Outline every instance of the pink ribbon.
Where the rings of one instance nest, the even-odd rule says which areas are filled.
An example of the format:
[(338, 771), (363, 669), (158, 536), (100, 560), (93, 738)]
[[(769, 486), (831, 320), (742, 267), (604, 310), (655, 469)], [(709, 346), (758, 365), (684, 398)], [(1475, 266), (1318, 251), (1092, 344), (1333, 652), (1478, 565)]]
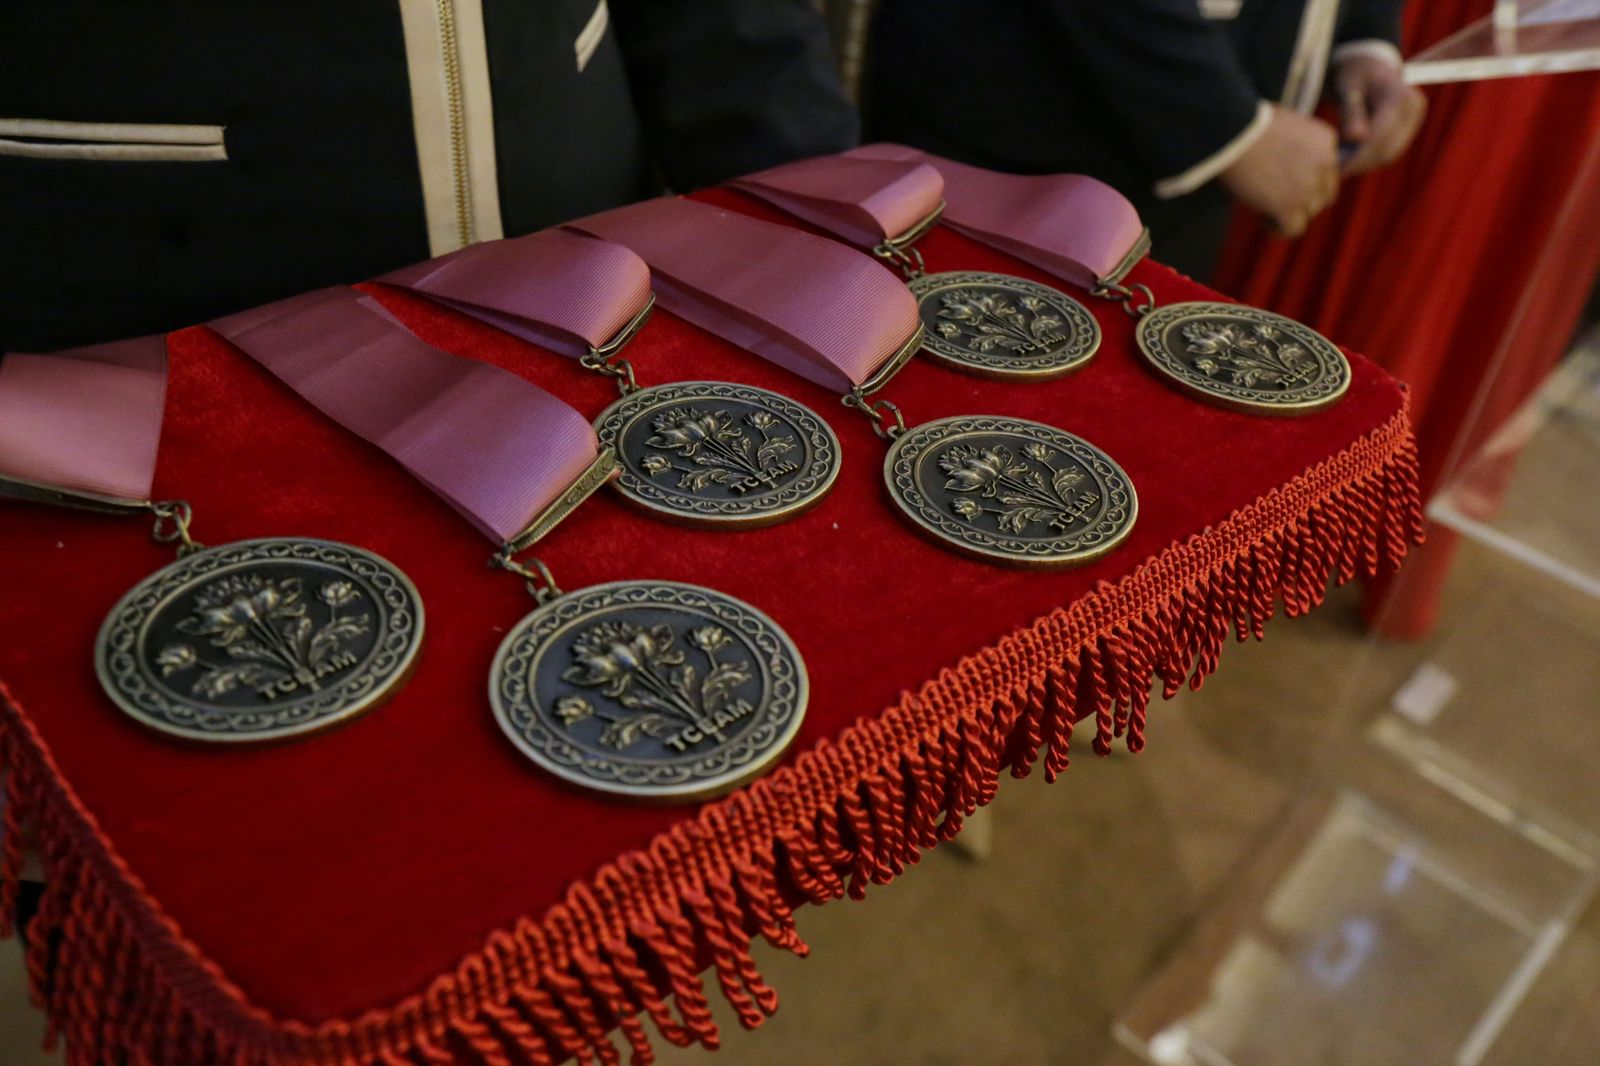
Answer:
[(416, 338), (374, 300), (349, 288), (328, 288), (216, 320), (208, 324), (329, 417), (390, 455), (487, 535), (504, 543), (518, 534), (598, 457), (599, 444), (591, 424), (576, 410), (537, 386), (490, 364), (451, 355)]
[(568, 228), (629, 246), (650, 265), (661, 305), (695, 325), (810, 380), (842, 393), (865, 382), (911, 340), (919, 326), (916, 301), (894, 275), (872, 258), (819, 237), (689, 200), (661, 198), (594, 215), (568, 224)]
[(759, 197), (855, 245), (870, 249), (910, 231), (939, 209), (945, 190), (944, 179), (935, 168), (921, 161), (863, 158), (838, 155), (801, 160), (734, 180), (728, 184)]
[(158, 335), (48, 354), (9, 353), (0, 358), (0, 476), (71, 493), (84, 492), (132, 503), (150, 500), (163, 415), (167, 373), (165, 338)]
[[(1144, 227), (1134, 206), (1111, 186), (1083, 175), (1024, 176), (999, 173), (947, 160), (900, 145), (875, 143), (840, 154), (781, 166), (732, 184), (856, 243), (864, 243), (838, 222), (853, 210), (903, 226), (900, 230), (884, 227), (889, 236), (911, 227), (906, 221), (927, 205), (926, 178), (917, 176), (922, 168), (934, 169), (942, 179), (946, 207), (941, 219), (954, 229), (1001, 250), (1084, 289), (1118, 279), (1144, 238)], [(883, 169), (868, 172), (861, 164), (871, 164)]]
[(650, 270), (637, 254), (617, 244), (585, 238), (562, 230), (545, 230), (522, 237), (481, 243), (380, 276), (377, 280), (425, 295), (515, 336), (571, 357), (579, 357), (615, 337), (645, 308), (651, 293)]
[(875, 143), (844, 153), (849, 158), (926, 162), (938, 169), (945, 181), (947, 208), (942, 219), (954, 229), (992, 246), (1087, 290), (1114, 277), (1144, 236), (1144, 227), (1134, 206), (1114, 188), (1089, 176), (1065, 174), (1033, 176), (1000, 173), (948, 160), (899, 145)]

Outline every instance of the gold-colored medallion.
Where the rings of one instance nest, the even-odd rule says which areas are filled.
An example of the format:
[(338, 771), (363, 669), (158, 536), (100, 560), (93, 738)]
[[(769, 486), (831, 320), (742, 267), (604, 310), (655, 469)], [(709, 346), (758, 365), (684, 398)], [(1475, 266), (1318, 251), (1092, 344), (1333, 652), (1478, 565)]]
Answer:
[(688, 523), (717, 527), (766, 525), (792, 517), (819, 503), (832, 487), (842, 463), (838, 439), (826, 422), (804, 405), (768, 390), (738, 384), (697, 381), (654, 386), (629, 393), (604, 410), (594, 424), (603, 447), (614, 448), (622, 471), (615, 485), (628, 500), (646, 509)]
[(96, 646), (96, 668), (102, 686), (119, 707), (140, 723), (165, 733), (208, 742), (272, 741), (331, 727), (378, 705), (405, 681), (420, 650), (425, 616), (418, 592), (401, 570), (371, 552), (345, 544), (305, 538), (267, 538), (193, 551), (142, 581), (123, 597), (104, 621)]
[(1208, 402), (1249, 413), (1286, 416), (1308, 414), (1335, 404), (1348, 389), (1352, 375), (1347, 359), (1335, 345), (1302, 323), (1278, 314), (1246, 306), (1219, 302), (1188, 302), (1154, 308), (1141, 318), (1136, 329), (1139, 347), (1153, 368), (1178, 388)]
[(1107, 454), (1079, 437), (1039, 422), (995, 416), (959, 416), (916, 425), (895, 437), (885, 461), (885, 479), (893, 501), (920, 530), (959, 551), (994, 562), (1033, 567), (1068, 567), (1086, 563), (1111, 551), (1131, 530), (1137, 515), (1137, 493), (1124, 471)]
[(740, 600), (708, 588), (667, 581), (629, 580), (589, 587), (555, 597), (524, 618), (503, 640), (490, 675), (490, 697), (496, 720), (511, 742), (541, 769), (580, 787), (643, 802), (688, 802), (723, 794), (769, 769), (796, 737), (807, 705), (808, 681), (802, 656), (785, 632), (768, 616)]
[(982, 376), (1046, 379), (1064, 375), (1088, 363), (1100, 345), (1102, 331), (1091, 313), (1079, 302), (1053, 288), (1020, 278), (989, 272), (948, 272), (918, 276), (907, 282), (918, 303), (925, 334), (922, 348), (939, 361)]

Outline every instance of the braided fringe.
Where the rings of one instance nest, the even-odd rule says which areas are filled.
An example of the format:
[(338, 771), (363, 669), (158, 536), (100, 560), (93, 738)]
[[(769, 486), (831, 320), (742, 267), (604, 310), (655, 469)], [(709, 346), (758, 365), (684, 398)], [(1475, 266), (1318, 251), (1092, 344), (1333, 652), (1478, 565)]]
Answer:
[(314, 1027), (274, 1018), (252, 1005), (178, 930), (114, 853), (59, 775), (41, 740), (0, 683), (0, 786), (6, 800), (0, 861), (0, 935), (10, 935), (25, 837), (42, 853), (48, 888), (26, 945), (31, 997), (48, 1014), (51, 1042), (64, 1037), (69, 1064), (227, 1063), (231, 1066), (419, 1066), (434, 1063), (622, 1063), (646, 1064), (654, 1061), (646, 1021), (671, 1045), (719, 1045), (700, 968), (706, 960), (741, 1024), (754, 1028), (778, 1007), (752, 956), (752, 937), (803, 956), (788, 899), (862, 898), (868, 885), (889, 883), (994, 797), (1002, 771), (1026, 777), (1041, 756), (1048, 781), (1068, 768), (1071, 727), (1081, 718), (1095, 719), (1095, 751), (1142, 748), (1150, 693), (1157, 680), (1166, 698), (1214, 672), (1225, 640), (1260, 638), (1279, 601), (1292, 618), (1321, 603), (1329, 585), (1395, 566), (1422, 534), (1414, 448), (1404, 410), (1383, 428), (1213, 528), (1165, 551), (1130, 575), (959, 663), (882, 713), (799, 756), (792, 765), (713, 805), (579, 883), (538, 922), (522, 918), (425, 990), (390, 1008)]

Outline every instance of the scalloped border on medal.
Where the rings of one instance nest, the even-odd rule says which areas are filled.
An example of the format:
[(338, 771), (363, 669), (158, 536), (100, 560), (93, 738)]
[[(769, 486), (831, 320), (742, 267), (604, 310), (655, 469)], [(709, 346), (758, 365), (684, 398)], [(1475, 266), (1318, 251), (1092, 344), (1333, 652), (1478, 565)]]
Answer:
[[(1258, 415), (1295, 416), (1313, 413), (1335, 404), (1348, 390), (1352, 376), (1348, 360), (1336, 345), (1309, 327), (1285, 316), (1245, 305), (1210, 301), (1198, 301), (1159, 306), (1142, 317), (1135, 328), (1139, 349), (1153, 369), (1181, 391), (1218, 406)], [(1277, 334), (1293, 340), (1310, 361), (1311, 378), (1294, 388), (1264, 388), (1247, 382), (1251, 372), (1262, 372), (1248, 347), (1238, 348), (1219, 336), (1191, 340), (1189, 352), (1180, 356), (1167, 342), (1173, 331), (1192, 319), (1197, 324), (1208, 319), (1223, 319), (1219, 326), (1242, 325), (1253, 341), (1273, 346), (1273, 352), (1261, 351), (1268, 361), (1279, 360)], [(1262, 329), (1272, 332), (1273, 336), (1257, 336)], [(1264, 372), (1275, 371), (1269, 361)]]
[[(783, 755), (800, 731), (809, 697), (809, 681), (803, 657), (787, 633), (765, 613), (741, 600), (702, 586), (661, 580), (625, 580), (583, 588), (560, 596), (527, 615), (508, 634), (497, 651), (489, 677), (489, 696), (495, 720), (512, 744), (540, 769), (580, 788), (644, 803), (693, 802), (720, 796), (767, 772)], [(564, 635), (576, 627), (625, 620), (629, 610), (669, 611), (683, 616), (683, 625), (673, 627), (673, 667), (664, 683), (672, 684), (686, 657), (704, 667), (726, 633), (705, 639), (705, 629), (730, 631), (752, 653), (761, 694), (745, 715), (749, 720), (729, 742), (686, 752), (681, 758), (629, 756), (626, 747), (611, 755), (573, 740), (562, 726), (562, 705), (574, 696), (614, 717), (626, 709), (597, 684), (586, 686), (568, 677), (575, 664), (545, 659)], [(566, 686), (559, 696), (538, 693), (540, 670), (560, 679)], [(651, 678), (654, 692), (664, 681)]]
[[(594, 422), (602, 446), (614, 448), (621, 472), (613, 485), (630, 503), (681, 523), (710, 527), (757, 527), (790, 519), (819, 504), (832, 488), (841, 468), (841, 446), (829, 424), (803, 404), (769, 390), (736, 383), (693, 381), (651, 386), (626, 395), (607, 407)], [(721, 399), (763, 409), (792, 426), (802, 439), (795, 442), (802, 454), (792, 459), (786, 451), (772, 456), (770, 461), (799, 467), (743, 498), (698, 496), (671, 483), (672, 470), (685, 463), (668, 447), (647, 456), (626, 451), (623, 444), (628, 428), (674, 406), (712, 403)], [(735, 427), (751, 442), (743, 461), (759, 460), (768, 430), (747, 424)], [(642, 467), (645, 461), (665, 463), (666, 482)], [(762, 460), (744, 477), (759, 484), (767, 460)], [(677, 471), (680, 482), (689, 469)]]
[[(1097, 320), (1083, 304), (1054, 288), (1021, 278), (998, 273), (969, 271), (926, 274), (907, 282), (918, 303), (919, 315), (925, 327), (923, 350), (936, 360), (962, 370), (989, 377), (1047, 379), (1063, 376), (1085, 366), (1098, 350), (1103, 336)], [(980, 287), (1003, 289), (1013, 294), (1023, 323), (1004, 319), (969, 326), (938, 309), (936, 300), (953, 289)], [(1035, 328), (1043, 313), (1021, 305), (1023, 300), (1041, 300), (1060, 322), (1060, 333), (1045, 333), (1045, 340), (1063, 345), (1055, 350), (1036, 348), (1040, 339)], [(981, 328), (985, 336), (996, 338), (993, 352), (978, 352), (954, 343), (946, 334)], [(1020, 345), (1036, 346), (1020, 353)]]
[[(916, 425), (894, 440), (885, 459), (884, 478), (892, 499), (905, 516), (921, 531), (946, 546), (987, 561), (1032, 568), (1068, 568), (1088, 563), (1112, 551), (1132, 531), (1138, 512), (1137, 494), (1125, 471), (1106, 453), (1079, 437), (1043, 423), (999, 416), (956, 416)], [(978, 523), (980, 516), (1003, 505), (1004, 486), (997, 486), (993, 497), (986, 497), (980, 482), (987, 469), (974, 469), (973, 495), (952, 496), (950, 510), (941, 508), (926, 484), (923, 457), (930, 451), (992, 438), (998, 434), (1008, 437), (1012, 461), (1039, 475), (1041, 494), (1057, 493), (1054, 475), (1059, 469), (1052, 461), (1058, 453), (1067, 457), (1094, 479), (1094, 518), (1076, 532), (1052, 537), (1031, 537)], [(1022, 500), (1017, 506), (1034, 507), (1030, 518), (1045, 522), (1048, 502), (1069, 510), (1076, 501), (1055, 497), (1032, 504)], [(933, 474), (947, 490), (956, 475), (940, 469)], [(969, 499), (970, 516), (956, 510), (956, 499)]]
[[(355, 546), (312, 538), (261, 538), (203, 549), (181, 558), (145, 578), (122, 597), (103, 622), (95, 647), (96, 672), (103, 688), (118, 707), (143, 726), (192, 741), (225, 744), (267, 743), (329, 729), (377, 707), (404, 685), (421, 651), (425, 611), (418, 591), (406, 575), (383, 557)], [(215, 604), (199, 622), (216, 632), (198, 631), (180, 646), (151, 647), (156, 620), (184, 597), (193, 597), (232, 579), (246, 578), (261, 565), (297, 565), (318, 576), (316, 587), (300, 590), (307, 599), (283, 609), (282, 588), (250, 590), (241, 582), (236, 601)], [(260, 708), (240, 707), (179, 695), (177, 685), (188, 685), (191, 695), (200, 690), (204, 676), (233, 690), (273, 683), (286, 699), (263, 696)], [(339, 648), (349, 635), (333, 625), (341, 611), (360, 611), (377, 635), (357, 662)], [(282, 632), (283, 627), (309, 619), (314, 625), (301, 648), (298, 634)], [(294, 672), (287, 668), (297, 651), (305, 659)], [(313, 643), (324, 652), (321, 662), (310, 658)], [(233, 672), (228, 678), (212, 678), (218, 670)], [(246, 642), (256, 651), (243, 655)], [(243, 631), (230, 633), (234, 621)]]

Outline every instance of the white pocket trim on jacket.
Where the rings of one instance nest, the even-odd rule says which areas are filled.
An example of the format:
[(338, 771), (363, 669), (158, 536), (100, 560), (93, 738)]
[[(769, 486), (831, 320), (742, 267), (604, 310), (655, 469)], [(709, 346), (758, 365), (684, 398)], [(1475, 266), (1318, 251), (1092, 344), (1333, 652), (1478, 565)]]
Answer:
[(224, 139), (225, 127), (218, 125), (84, 122), (35, 119), (0, 118), (0, 156), (118, 161), (185, 162), (225, 161), (228, 157)]

